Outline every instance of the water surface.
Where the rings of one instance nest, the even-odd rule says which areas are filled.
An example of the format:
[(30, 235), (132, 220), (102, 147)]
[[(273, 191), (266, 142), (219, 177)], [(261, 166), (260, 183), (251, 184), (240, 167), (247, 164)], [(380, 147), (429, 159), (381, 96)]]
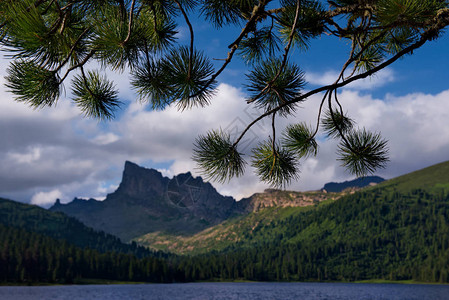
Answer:
[(27, 287), (9, 286), (0, 287), (0, 299), (5, 300), (67, 300), (97, 300), (101, 299), (114, 300), (139, 299), (221, 299), (225, 300), (240, 299), (285, 299), (322, 300), (327, 299), (337, 300), (372, 299), (405, 300), (438, 300), (449, 299), (449, 285), (367, 284), (343, 283), (189, 283), (187, 284), (152, 284), (130, 285), (84, 285)]

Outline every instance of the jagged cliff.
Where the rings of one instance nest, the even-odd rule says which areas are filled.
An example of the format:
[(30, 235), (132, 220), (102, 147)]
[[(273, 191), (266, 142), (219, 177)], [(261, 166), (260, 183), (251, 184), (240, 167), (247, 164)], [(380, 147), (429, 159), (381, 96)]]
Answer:
[(210, 183), (205, 182), (199, 177), (194, 178), (190, 173), (180, 174), (170, 179), (153, 169), (147, 169), (127, 161), (124, 168), (122, 181), (116, 191), (108, 195), (104, 201), (75, 199), (67, 204), (56, 203), (50, 210), (55, 211), (60, 211), (77, 218), (90, 227), (116, 235), (126, 241), (146, 233), (156, 231), (174, 232), (184, 234), (195, 232), (219, 223), (234, 214), (239, 213), (240, 209), (233, 198), (220, 195)]

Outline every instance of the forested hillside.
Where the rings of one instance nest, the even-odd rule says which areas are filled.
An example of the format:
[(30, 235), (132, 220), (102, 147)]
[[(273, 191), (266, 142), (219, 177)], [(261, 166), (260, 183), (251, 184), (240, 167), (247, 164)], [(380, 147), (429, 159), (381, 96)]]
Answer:
[(0, 198), (0, 283), (66, 283), (83, 282), (87, 280), (111, 280), (157, 282), (173, 282), (176, 274), (175, 270), (170, 269), (166, 254), (151, 251), (135, 243), (129, 244), (122, 243), (117, 237), (93, 230), (75, 219), (60, 213), (51, 212), (36, 206), (16, 202)]
[(23, 229), (27, 231), (42, 234), (50, 237), (56, 239), (64, 240), (71, 244), (82, 248), (86, 247), (91, 249), (95, 249), (101, 252), (115, 251), (116, 252), (136, 255), (137, 257), (152, 256), (160, 255), (160, 253), (150, 251), (143, 247), (139, 246), (135, 243), (129, 244), (122, 243), (118, 237), (102, 232), (93, 230), (92, 228), (86, 226), (76, 219), (59, 212), (51, 212), (37, 206), (25, 204), (5, 199), (0, 198), (0, 223), (7, 227), (11, 227)]
[(211, 278), (261, 280), (327, 280), (348, 281), (374, 279), (403, 280), (412, 280), (434, 282), (449, 282), (449, 191), (442, 189), (438, 192), (430, 193), (419, 189), (403, 195), (392, 189), (377, 189), (350, 195), (327, 205), (321, 205), (316, 209), (298, 212), (285, 219), (254, 228), (252, 235), (221, 253), (206, 254), (184, 261), (181, 269), (185, 270), (187, 280), (203, 280)]
[(281, 218), (273, 218), (265, 224), (260, 223), (233, 245), (220, 252), (215, 251), (197, 256), (169, 257), (165, 259), (150, 257), (139, 259), (132, 255), (77, 248), (66, 241), (61, 241), (19, 228), (0, 226), (0, 267), (3, 271), (1, 281), (26, 282), (72, 282), (79, 279), (96, 278), (122, 280), (161, 282), (211, 280), (251, 280), (350, 281), (375, 279), (424, 281), (431, 282), (449, 282), (449, 192), (443, 189), (438, 193), (429, 193), (420, 189), (404, 195), (393, 190), (376, 189), (346, 196), (336, 201), (307, 209), (291, 209)]
[(50, 237), (23, 229), (5, 226), (0, 223), (0, 284), (18, 283), (22, 284), (51, 283), (82, 283), (88, 280), (111, 280), (157, 282), (172, 282), (176, 272), (170, 268), (166, 259), (152, 257), (138, 258), (134, 255), (115, 252), (101, 252), (92, 249), (76, 247), (68, 242), (54, 239)]

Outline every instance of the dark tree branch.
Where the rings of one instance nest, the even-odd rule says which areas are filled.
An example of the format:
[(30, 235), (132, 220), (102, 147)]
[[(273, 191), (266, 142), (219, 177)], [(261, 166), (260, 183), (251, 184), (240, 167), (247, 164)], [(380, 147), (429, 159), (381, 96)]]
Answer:
[(370, 70), (352, 77), (346, 80), (329, 85), (320, 87), (302, 95), (291, 101), (285, 102), (274, 108), (262, 114), (250, 123), (247, 126), (236, 140), (234, 145), (235, 147), (252, 126), (264, 118), (278, 111), (288, 105), (302, 101), (311, 96), (324, 91), (332, 91), (345, 86), (357, 80), (365, 78), (387, 67), (405, 55), (411, 53), (422, 46), (428, 41), (434, 39), (442, 29), (449, 25), (449, 9), (445, 8), (440, 10), (433, 21), (433, 25), (424, 32), (419, 40), (413, 44), (405, 48), (389, 59)]
[(61, 78), (60, 83), (60, 84), (66, 79), (70, 72), (78, 68), (80, 68), (84, 66), (94, 54), (95, 54), (96, 50), (91, 50), (89, 54), (79, 63), (71, 67), (66, 71), (65, 75)]
[[(331, 117), (332, 121), (337, 129), (341, 138), (342, 139), (349, 150), (354, 153), (358, 153), (359, 152), (355, 150), (357, 149), (353, 149), (351, 145), (347, 139), (344, 133), (336, 120), (334, 112), (332, 108), (332, 91), (329, 91), (328, 96), (328, 107)], [(336, 92), (337, 90), (338, 89), (333, 90)], [(342, 113), (341, 116), (343, 117)]]
[(265, 5), (267, 1), (262, 1), (259, 5), (254, 7), (252, 14), (250, 18), (235, 41), (229, 45), (230, 51), (228, 52), (227, 57), (221, 68), (214, 74), (211, 77), (205, 86), (199, 91), (193, 95), (190, 96), (190, 98), (194, 98), (203, 93), (216, 79), (224, 70), (231, 61), (240, 43), (245, 36), (251, 31), (254, 26), (259, 20), (260, 16), (263, 14)]
[(329, 93), (329, 91), (328, 90), (322, 99), (322, 100), (319, 107), (317, 121), (316, 128), (312, 135), (311, 136), (309, 140), (313, 139), (315, 137), (319, 130), (321, 116), (322, 110), (326, 97), (327, 93)]
[(120, 13), (122, 21), (124, 20), (126, 13), (126, 9), (124, 0), (119, 0)]
[(273, 137), (272, 138), (272, 145), (273, 153), (276, 153), (275, 142), (276, 138), (276, 134), (275, 119), (276, 113), (273, 113), (272, 118), (272, 133)]
[(189, 28), (190, 34), (190, 45), (189, 62), (187, 78), (190, 79), (193, 65), (193, 61), (194, 43), (194, 33), (192, 25), (189, 19), (187, 14), (180, 3), (176, 0), (173, 1), (178, 5), (178, 6)]
[(70, 59), (71, 56), (76, 48), (76, 47), (81, 40), (82, 40), (83, 36), (89, 32), (89, 28), (86, 28), (81, 34), (75, 42), (71, 48), (69, 53), (62, 63), (53, 71), (55, 72), (59, 72), (60, 69), (65, 66)]
[(127, 35), (125, 39), (126, 40), (123, 40), (122, 44), (126, 44), (129, 40), (132, 32), (132, 27), (134, 14), (135, 0), (133, 0), (131, 4), (131, 6), (129, 14), (128, 31)]
[(74, 2), (69, 2), (69, 3), (60, 9), (63, 11), (71, 7), (76, 3)]

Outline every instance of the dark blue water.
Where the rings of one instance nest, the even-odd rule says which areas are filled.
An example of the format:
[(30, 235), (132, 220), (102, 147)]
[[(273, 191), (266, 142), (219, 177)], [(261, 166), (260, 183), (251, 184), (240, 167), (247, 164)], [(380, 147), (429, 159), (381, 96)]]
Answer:
[(353, 300), (357, 299), (420, 300), (430, 300), (449, 299), (449, 285), (414, 285), (392, 284), (362, 284), (340, 283), (192, 283), (190, 284), (159, 284), (125, 285), (85, 285), (30, 287), (0, 287), (0, 300), (26, 300), (37, 299), (42, 300), (61, 299), (74, 300), (79, 299), (86, 300), (103, 299), (107, 300), (144, 299), (224, 299), (228, 300), (237, 299), (299, 299), (303, 300), (312, 299)]

